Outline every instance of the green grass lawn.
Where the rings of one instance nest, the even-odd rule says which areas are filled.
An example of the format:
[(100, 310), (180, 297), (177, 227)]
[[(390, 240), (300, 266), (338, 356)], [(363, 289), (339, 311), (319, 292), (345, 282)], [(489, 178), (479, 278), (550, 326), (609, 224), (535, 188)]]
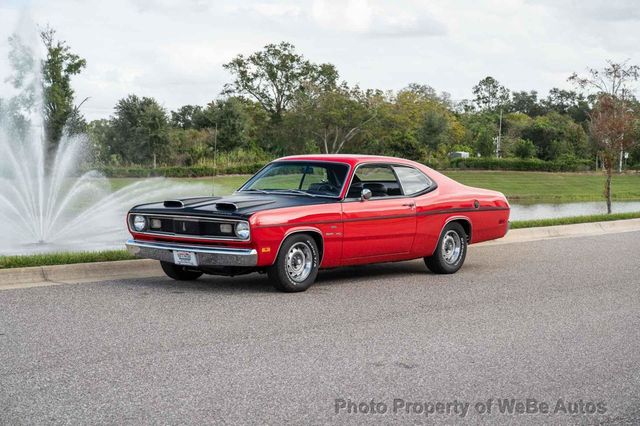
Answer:
[[(560, 173), (538, 172), (486, 171), (445, 171), (446, 175), (467, 185), (496, 190), (505, 194), (512, 202), (519, 203), (554, 202), (589, 201), (596, 201), (603, 200), (603, 192), (605, 176), (599, 173)], [(640, 174), (614, 175), (613, 182), (613, 197), (617, 200), (640, 200)], [(215, 177), (215, 186), (216, 194), (224, 195), (232, 192), (243, 184), (251, 176), (247, 175), (231, 175)], [(167, 179), (170, 181), (180, 183), (194, 183), (211, 185), (212, 178), (186, 178), (184, 179)], [(115, 178), (111, 180), (114, 189), (118, 189), (138, 179)]]
[(135, 258), (125, 250), (107, 250), (109, 251), (87, 252), (70, 252), (50, 253), (30, 255), (0, 256), (0, 269), (40, 266), (98, 262), (107, 261), (130, 260)]
[[(521, 203), (548, 202), (595, 201), (604, 200), (604, 191), (605, 175), (598, 173), (558, 173), (536, 172), (486, 171), (446, 171), (446, 175), (467, 185), (496, 190), (505, 194), (512, 202)], [(640, 200), (640, 174), (614, 175), (612, 186), (613, 198), (617, 200)]]
[(515, 221), (511, 222), (511, 229), (517, 229), (539, 227), (564, 225), (584, 223), (597, 222), (632, 219), (640, 218), (640, 212), (632, 212), (628, 213), (601, 214), (558, 218)]

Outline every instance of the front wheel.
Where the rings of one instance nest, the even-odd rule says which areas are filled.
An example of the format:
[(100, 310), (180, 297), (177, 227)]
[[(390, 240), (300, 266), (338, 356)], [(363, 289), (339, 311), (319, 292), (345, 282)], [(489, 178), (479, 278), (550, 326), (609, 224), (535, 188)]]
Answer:
[(191, 270), (183, 266), (176, 265), (172, 263), (168, 262), (161, 262), (161, 266), (166, 275), (176, 280), (183, 281), (189, 281), (194, 280), (200, 277), (203, 273), (203, 272)]
[(467, 248), (467, 235), (460, 223), (452, 222), (445, 227), (441, 235), (436, 249), (432, 256), (424, 258), (425, 263), (429, 270), (435, 273), (442, 274), (451, 274), (457, 272), (463, 264), (466, 256)]
[(306, 234), (298, 234), (288, 237), (283, 243), (275, 262), (267, 271), (269, 278), (276, 289), (285, 292), (299, 292), (304, 291), (310, 287), (316, 279), (319, 267), (319, 258), (317, 245), (314, 239), (310, 236)]

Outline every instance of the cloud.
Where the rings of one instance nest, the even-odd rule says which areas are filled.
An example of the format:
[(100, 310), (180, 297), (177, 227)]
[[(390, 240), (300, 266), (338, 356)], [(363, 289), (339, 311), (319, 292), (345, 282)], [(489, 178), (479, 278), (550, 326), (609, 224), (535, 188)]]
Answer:
[(610, 21), (614, 22), (623, 21), (638, 21), (640, 18), (640, 9), (637, 0), (611, 0), (607, 1), (595, 0), (583, 0), (578, 2), (574, 0), (543, 0), (543, 3), (561, 12), (565, 17), (580, 18), (584, 18), (595, 21)]
[(260, 15), (267, 17), (298, 17), (301, 13), (301, 9), (298, 5), (287, 3), (256, 3), (248, 6), (247, 8), (255, 12)]
[(372, 35), (409, 37), (412, 36), (428, 36), (445, 35), (447, 31), (443, 24), (428, 16), (393, 16), (385, 19), (378, 18), (378, 24), (373, 26), (369, 31)]
[(342, 31), (357, 33), (364, 35), (391, 36), (421, 36), (442, 35), (446, 33), (446, 27), (431, 16), (426, 11), (413, 8), (397, 7), (397, 3), (381, 2), (374, 3), (366, 0), (315, 0), (312, 5), (311, 16), (318, 24), (326, 29), (331, 28)]
[[(453, 99), (470, 98), (472, 86), (489, 74), (513, 90), (538, 90), (543, 96), (552, 87), (567, 87), (566, 78), (573, 72), (604, 65), (605, 59), (623, 60), (630, 57), (632, 63), (640, 63), (636, 42), (640, 37), (640, 10), (635, 1), (555, 0), (262, 0), (109, 0), (30, 0), (30, 10), (35, 22), (41, 25), (50, 24), (77, 54), (87, 59), (87, 68), (72, 80), (77, 99), (91, 98), (81, 107), (88, 119), (107, 117), (118, 100), (132, 93), (154, 97), (169, 110), (185, 104), (204, 104), (216, 97), (231, 77), (221, 66), (237, 54), (249, 54), (269, 43), (290, 42), (311, 61), (333, 63), (347, 82), (366, 88), (399, 89), (414, 81), (451, 92)], [(23, 2), (0, 0), (0, 84), (8, 76), (7, 38), (16, 27)]]

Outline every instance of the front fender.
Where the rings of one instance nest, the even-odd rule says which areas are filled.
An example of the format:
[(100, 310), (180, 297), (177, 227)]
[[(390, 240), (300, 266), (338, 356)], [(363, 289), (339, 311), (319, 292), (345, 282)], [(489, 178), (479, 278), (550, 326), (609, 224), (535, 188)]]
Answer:
[(250, 222), (252, 229), (252, 239), (258, 254), (258, 266), (263, 267), (271, 266), (275, 261), (282, 244), (287, 237), (294, 234), (305, 232), (312, 233), (317, 237), (318, 247), (321, 254), (321, 267), (339, 266), (342, 255), (342, 238), (343, 234), (342, 215), (339, 202), (325, 205), (315, 205), (312, 209), (299, 207), (260, 212), (251, 217)]

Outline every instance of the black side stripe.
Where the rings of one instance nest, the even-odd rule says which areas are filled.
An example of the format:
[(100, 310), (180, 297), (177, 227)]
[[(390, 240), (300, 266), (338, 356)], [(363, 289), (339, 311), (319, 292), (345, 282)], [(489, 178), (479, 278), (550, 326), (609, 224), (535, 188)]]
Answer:
[(509, 210), (509, 208), (501, 207), (481, 207), (479, 208), (456, 208), (430, 211), (422, 212), (415, 214), (391, 215), (366, 218), (358, 218), (346, 219), (341, 221), (337, 220), (293, 223), (283, 223), (268, 225), (257, 226), (258, 229), (288, 226), (310, 226), (323, 224), (346, 223), (365, 221), (398, 219), (403, 218), (428, 216), (453, 213), (459, 213), (485, 211), (504, 211)]
[(457, 208), (429, 211), (417, 213), (417, 216), (426, 216), (442, 214), (453, 213), (473, 212), (482, 211), (505, 211), (511, 209), (504, 207), (481, 207), (479, 208)]

